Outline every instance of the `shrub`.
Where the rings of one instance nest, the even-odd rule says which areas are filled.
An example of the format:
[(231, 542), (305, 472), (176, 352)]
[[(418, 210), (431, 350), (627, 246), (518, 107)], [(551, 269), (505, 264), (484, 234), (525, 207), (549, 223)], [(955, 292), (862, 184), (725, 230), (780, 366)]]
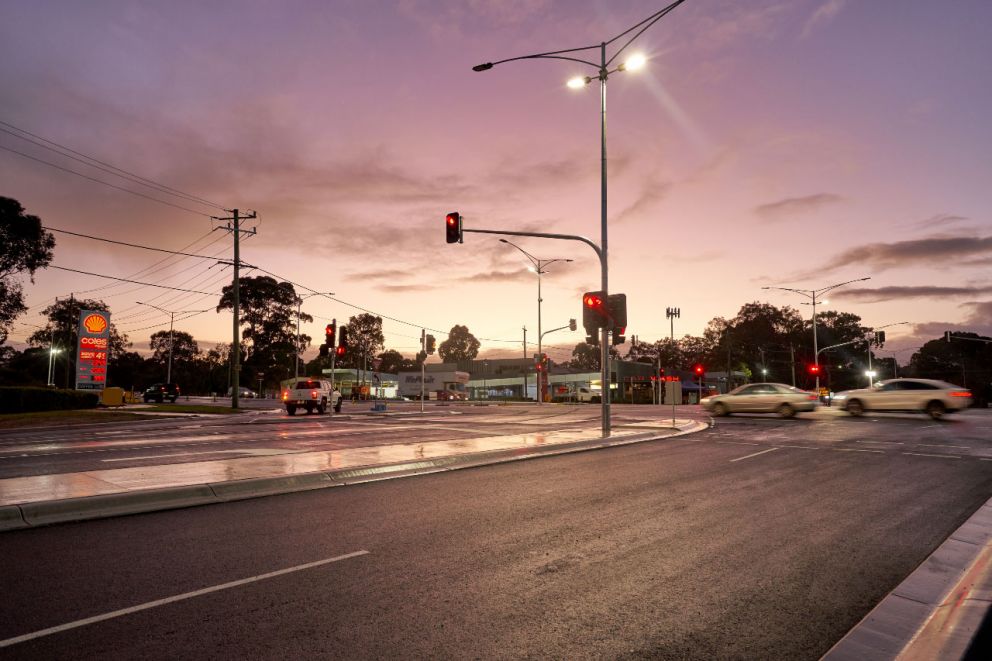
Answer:
[(70, 390), (41, 388), (37, 387), (0, 387), (0, 413), (17, 413), (41, 411), (95, 408), (99, 401), (99, 393)]

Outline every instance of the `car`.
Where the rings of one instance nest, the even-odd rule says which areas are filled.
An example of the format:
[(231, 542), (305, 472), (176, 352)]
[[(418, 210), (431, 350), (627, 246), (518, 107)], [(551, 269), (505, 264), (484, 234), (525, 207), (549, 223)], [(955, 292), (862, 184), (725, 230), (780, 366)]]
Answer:
[[(258, 394), (254, 391), (246, 387), (239, 387), (239, 398), (246, 398), (250, 399), (257, 398)], [(233, 388), (229, 388), (227, 395), (228, 397), (232, 396), (233, 392)]]
[(328, 407), (333, 407), (336, 413), (340, 413), (342, 404), (342, 395), (328, 380), (315, 378), (302, 378), (298, 380), (291, 380), (283, 385), (281, 398), (288, 415), (293, 416), (299, 408), (305, 409), (308, 414), (316, 413), (323, 414), (327, 411)]
[(791, 417), (801, 411), (814, 411), (819, 402), (815, 394), (786, 384), (776, 383), (754, 383), (741, 386), (728, 393), (702, 398), (701, 403), (702, 407), (717, 416), (729, 415), (733, 413), (777, 413), (783, 417)]
[(180, 394), (180, 387), (174, 383), (156, 383), (147, 388), (143, 394), (143, 398), (144, 402), (156, 401), (161, 404), (167, 399), (175, 403)]
[(973, 400), (972, 393), (968, 390), (947, 382), (937, 380), (909, 378), (896, 378), (878, 382), (870, 388), (853, 390), (837, 393), (833, 398), (833, 402), (839, 402), (841, 408), (854, 416), (859, 416), (868, 411), (887, 411), (924, 412), (934, 419), (940, 419), (943, 415), (961, 410), (970, 406)]

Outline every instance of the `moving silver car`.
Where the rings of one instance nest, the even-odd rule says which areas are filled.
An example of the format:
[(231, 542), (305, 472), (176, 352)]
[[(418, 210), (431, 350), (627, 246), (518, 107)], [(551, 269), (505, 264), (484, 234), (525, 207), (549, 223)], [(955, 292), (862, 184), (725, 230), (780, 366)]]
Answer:
[(702, 407), (718, 416), (736, 413), (777, 413), (783, 417), (790, 417), (801, 411), (814, 411), (818, 403), (817, 395), (782, 383), (756, 383), (741, 386), (728, 393), (705, 398), (701, 400)]
[(876, 383), (872, 388), (845, 391), (836, 394), (832, 400), (855, 417), (867, 411), (895, 411), (926, 412), (932, 419), (939, 419), (946, 413), (951, 413), (969, 407), (972, 402), (972, 393), (968, 390), (944, 381), (925, 379), (897, 378)]

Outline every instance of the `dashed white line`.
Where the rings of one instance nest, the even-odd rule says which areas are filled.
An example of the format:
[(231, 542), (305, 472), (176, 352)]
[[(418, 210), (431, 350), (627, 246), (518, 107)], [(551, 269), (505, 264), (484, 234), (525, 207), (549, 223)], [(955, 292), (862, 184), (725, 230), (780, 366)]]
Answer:
[(846, 451), (876, 453), (884, 453), (884, 451), (880, 450), (861, 449), (853, 448), (830, 448), (836, 451)]
[(731, 463), (739, 461), (764, 454), (781, 449), (777, 447), (773, 447), (762, 451), (734, 459), (730, 460)]
[(968, 449), (971, 447), (969, 446), (950, 445), (944, 444), (917, 444), (917, 446), (922, 447), (936, 447), (951, 448), (964, 449)]
[(919, 456), (937, 458), (958, 459), (962, 458), (959, 456), (952, 455), (932, 454), (918, 453), (906, 452), (901, 453), (907, 455)]
[(223, 590), (256, 582), (368, 554), (367, 549), (354, 552), (263, 574), (148, 602), (134, 606), (71, 622), (0, 641), (0, 649), (20, 643), (95, 623), (112, 619), (160, 606)]

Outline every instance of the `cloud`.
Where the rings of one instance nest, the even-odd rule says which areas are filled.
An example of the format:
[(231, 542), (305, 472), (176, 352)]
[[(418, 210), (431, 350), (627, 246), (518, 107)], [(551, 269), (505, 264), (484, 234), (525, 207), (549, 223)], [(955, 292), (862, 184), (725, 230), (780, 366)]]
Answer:
[(806, 21), (801, 32), (801, 38), (805, 39), (819, 26), (830, 22), (837, 16), (847, 3), (847, 0), (828, 0), (820, 5)]
[(937, 286), (891, 286), (878, 288), (859, 288), (839, 290), (830, 297), (835, 298), (845, 298), (867, 303), (878, 302), (896, 299), (903, 299), (971, 296), (992, 293), (992, 286), (945, 287)]
[(646, 182), (638, 198), (614, 217), (613, 222), (621, 223), (630, 220), (644, 220), (650, 223), (651, 219), (649, 213), (650, 209), (665, 199), (671, 189), (671, 184), (657, 181)]
[(929, 229), (934, 229), (941, 226), (951, 225), (970, 220), (966, 217), (952, 214), (943, 213), (937, 214), (926, 219), (909, 223), (905, 226), (916, 228)]
[(843, 201), (841, 196), (831, 193), (821, 193), (801, 197), (789, 198), (761, 205), (754, 208), (754, 212), (766, 220), (773, 221), (783, 220), (792, 216), (815, 211), (823, 207)]
[(375, 289), (388, 293), (399, 293), (420, 292), (437, 289), (439, 288), (435, 285), (415, 284), (408, 284), (404, 285), (376, 285)]
[(348, 281), (390, 280), (410, 277), (412, 275), (408, 270), (394, 269), (392, 270), (381, 270), (365, 272), (353, 273), (343, 277), (343, 280)]
[(514, 282), (534, 279), (534, 274), (526, 269), (518, 269), (510, 271), (486, 271), (458, 278), (463, 282)]
[(992, 301), (965, 302), (961, 307), (970, 310), (963, 322), (927, 322), (914, 325), (914, 334), (922, 338), (942, 337), (945, 331), (964, 332), (974, 332), (984, 336), (992, 336)]
[(824, 268), (831, 270), (854, 264), (869, 266), (875, 271), (921, 263), (931, 265), (942, 263), (950, 265), (973, 264), (992, 259), (992, 236), (984, 237), (960, 236), (956, 237), (938, 237), (889, 243), (874, 243), (848, 250), (840, 254), (828, 262)]

